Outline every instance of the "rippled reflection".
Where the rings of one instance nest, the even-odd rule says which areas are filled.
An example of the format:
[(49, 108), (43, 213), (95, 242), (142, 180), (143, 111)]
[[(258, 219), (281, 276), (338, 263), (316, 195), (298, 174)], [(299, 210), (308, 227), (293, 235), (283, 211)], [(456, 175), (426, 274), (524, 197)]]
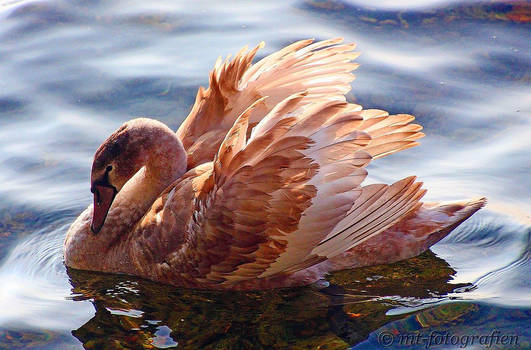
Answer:
[(363, 340), (373, 331), (391, 320), (404, 317), (399, 315), (388, 317), (387, 311), (397, 308), (407, 308), (441, 301), (446, 293), (469, 285), (448, 284), (454, 272), (445, 262), (429, 252), (417, 258), (387, 266), (368, 268), (335, 274), (331, 279), (332, 284), (325, 289), (307, 288), (286, 289), (266, 292), (236, 293), (182, 290), (128, 277), (79, 271), (67, 269), (73, 288), (74, 300), (90, 300), (96, 309), (96, 315), (73, 333), (87, 348), (97, 348), (109, 342), (128, 348), (135, 348), (151, 344), (162, 347), (176, 343), (182, 348), (196, 349), (245, 346), (268, 349), (280, 348), (299, 343), (312, 348), (329, 344), (354, 345)]

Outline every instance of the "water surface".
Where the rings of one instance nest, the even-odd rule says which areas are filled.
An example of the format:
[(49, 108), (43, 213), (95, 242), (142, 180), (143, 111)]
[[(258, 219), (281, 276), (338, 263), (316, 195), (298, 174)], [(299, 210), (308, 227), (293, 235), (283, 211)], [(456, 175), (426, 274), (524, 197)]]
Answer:
[[(495, 331), (520, 337), (518, 348), (530, 348), (531, 330), (530, 241), (531, 231), (531, 169), (530, 6), (524, 2), (424, 1), (393, 2), (380, 1), (369, 7), (355, 1), (303, 1), (231, 2), (119, 1), (12, 1), (0, 2), (0, 349), (200, 348), (221, 349), (259, 348), (342, 349), (405, 348), (398, 343), (382, 344), (382, 334), (430, 334), (444, 331), (458, 336), (490, 334)], [(242, 46), (266, 42), (261, 57), (291, 42), (309, 37), (323, 39), (339, 36), (359, 44), (361, 66), (348, 99), (369, 108), (381, 108), (390, 112), (415, 114), (427, 133), (420, 146), (369, 165), (370, 181), (390, 182), (416, 173), (428, 189), (427, 200), (447, 200), (487, 196), (489, 205), (420, 257), (395, 264), (341, 272), (330, 276), (331, 287), (320, 290), (309, 287), (259, 293), (226, 293), (182, 290), (128, 277), (67, 270), (62, 261), (62, 241), (70, 223), (90, 202), (89, 177), (93, 154), (101, 142), (123, 122), (138, 116), (156, 117), (176, 130), (193, 103), (198, 86), (208, 84), (208, 74), (217, 56), (236, 53)], [(456, 343), (432, 348), (461, 348)], [(407, 348), (427, 348), (422, 342)], [(481, 348), (485, 346), (467, 344), (467, 348)]]

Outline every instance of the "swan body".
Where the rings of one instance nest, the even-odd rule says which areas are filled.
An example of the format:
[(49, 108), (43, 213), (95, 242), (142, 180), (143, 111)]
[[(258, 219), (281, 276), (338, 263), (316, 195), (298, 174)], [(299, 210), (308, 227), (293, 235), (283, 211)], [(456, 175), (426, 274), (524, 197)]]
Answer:
[(370, 161), (415, 146), (423, 134), (411, 115), (392, 115), (380, 110), (363, 110), (361, 106), (346, 102), (344, 94), (349, 91), (355, 67), (354, 44), (342, 44), (341, 38), (314, 43), (310, 40), (299, 41), (252, 64), (252, 60), (262, 44), (251, 50), (243, 49), (232, 60), (218, 61), (210, 75), (209, 89), (200, 88), (192, 110), (176, 133), (154, 119), (140, 118), (127, 122), (107, 139), (96, 152), (91, 172), (91, 188), (95, 200), (71, 225), (64, 242), (64, 261), (70, 268), (129, 274), (178, 286), (209, 289), (264, 289), (305, 285), (317, 281), (331, 271), (393, 262), (418, 255), (437, 242), (484, 205), (485, 198), (451, 203), (422, 203), (425, 191), (413, 176), (388, 184), (362, 185)]

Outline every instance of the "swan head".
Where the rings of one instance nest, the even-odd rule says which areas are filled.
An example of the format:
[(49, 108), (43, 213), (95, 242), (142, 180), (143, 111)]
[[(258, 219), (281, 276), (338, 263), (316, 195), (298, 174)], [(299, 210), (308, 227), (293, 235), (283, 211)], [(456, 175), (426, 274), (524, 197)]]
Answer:
[(104, 223), (108, 212), (116, 196), (125, 184), (142, 166), (142, 159), (138, 159), (141, 148), (139, 142), (135, 140), (134, 123), (128, 122), (123, 125), (106, 139), (97, 150), (94, 157), (91, 174), (91, 191), (94, 197), (94, 209), (91, 226), (92, 233), (98, 233), (101, 229)]
[[(94, 208), (91, 226), (91, 231), (96, 234), (101, 230), (115, 197), (129, 180), (144, 166), (152, 170), (152, 174), (156, 177), (163, 177), (171, 180), (183, 174), (186, 168), (186, 156), (180, 140), (176, 136), (165, 124), (149, 118), (138, 118), (129, 121), (124, 124), (107, 138), (98, 149), (95, 154), (91, 174), (91, 191), (94, 197)], [(157, 161), (167, 157), (168, 153), (176, 155), (175, 162), (166, 162), (156, 165)], [(170, 171), (170, 175), (162, 176), (161, 173)], [(177, 168), (172, 170), (172, 165)]]

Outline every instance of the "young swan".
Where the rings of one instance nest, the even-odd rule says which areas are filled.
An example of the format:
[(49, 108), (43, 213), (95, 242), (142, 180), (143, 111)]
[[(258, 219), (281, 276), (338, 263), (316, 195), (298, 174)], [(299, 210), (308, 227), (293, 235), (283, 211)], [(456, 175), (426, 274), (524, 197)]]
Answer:
[(344, 97), (353, 78), (354, 44), (341, 45), (341, 38), (311, 44), (311, 40), (297, 42), (253, 64), (252, 60), (262, 44), (250, 51), (243, 50), (231, 61), (218, 61), (210, 76), (210, 87), (206, 90), (201, 88), (191, 112), (176, 133), (158, 121), (142, 118), (127, 122), (104, 142), (96, 152), (90, 182), (95, 201), (74, 222), (67, 233), (64, 245), (65, 264), (71, 268), (130, 274), (177, 286), (214, 289), (265, 289), (309, 284), (336, 270), (397, 261), (418, 255), (437, 242), (484, 205), (485, 199), (442, 204), (420, 202), (425, 192), (412, 176), (390, 184), (361, 185), (367, 174), (365, 168), (370, 161), (414, 146), (422, 135), (420, 125), (410, 124), (414, 117), (407, 115), (391, 115), (379, 110), (362, 110), (361, 106), (347, 103)]

